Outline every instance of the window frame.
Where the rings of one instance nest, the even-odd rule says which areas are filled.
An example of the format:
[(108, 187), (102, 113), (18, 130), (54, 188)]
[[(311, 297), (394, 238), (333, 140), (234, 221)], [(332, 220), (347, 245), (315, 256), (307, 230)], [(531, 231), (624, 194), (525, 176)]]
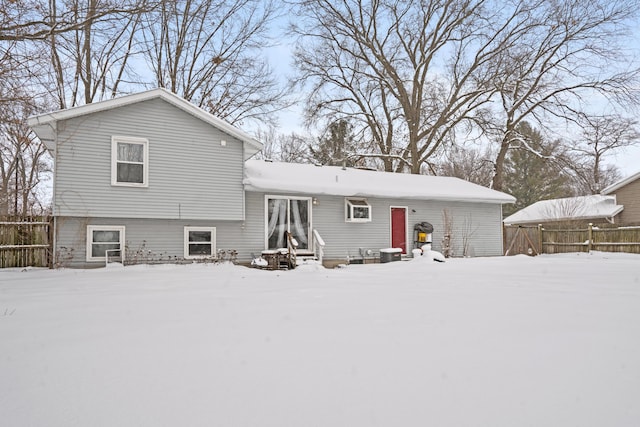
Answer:
[[(194, 226), (184, 226), (184, 240), (183, 255), (185, 259), (204, 259), (215, 258), (217, 257), (216, 238), (216, 227)], [(189, 250), (189, 246), (191, 242), (189, 240), (189, 231), (206, 231), (211, 232), (211, 241), (209, 242), (211, 246), (211, 255), (190, 255)], [(201, 244), (205, 242), (203, 242), (192, 242)]]
[[(149, 186), (148, 174), (149, 172), (149, 142), (146, 138), (123, 136), (112, 136), (111, 151), (111, 185), (115, 186), (132, 187), (145, 188)], [(118, 160), (118, 143), (143, 145), (143, 183), (127, 182), (122, 182), (118, 181), (117, 170), (118, 163), (123, 162)]]
[[(345, 197), (345, 222), (352, 223), (357, 223), (372, 222), (372, 207), (366, 198)], [(368, 211), (368, 218), (354, 218), (354, 208), (366, 208)], [(360, 204), (355, 204), (352, 202), (364, 202), (364, 205)]]
[(120, 257), (123, 262), (125, 258), (125, 232), (126, 226), (104, 225), (87, 225), (86, 248), (86, 262), (106, 262), (106, 256), (93, 257), (93, 250), (92, 252), (94, 242), (93, 239), (93, 231), (119, 231), (119, 242), (121, 254)]
[(295, 200), (307, 202), (307, 248), (299, 248), (299, 252), (312, 251), (313, 245), (313, 197), (307, 196), (296, 196), (272, 194), (266, 194), (264, 198), (264, 246), (265, 250), (270, 250), (281, 249), (279, 248), (270, 248), (269, 243), (269, 200), (287, 200), (287, 216), (288, 218), (286, 231), (291, 232), (291, 221), (290, 217), (291, 213), (291, 201)]

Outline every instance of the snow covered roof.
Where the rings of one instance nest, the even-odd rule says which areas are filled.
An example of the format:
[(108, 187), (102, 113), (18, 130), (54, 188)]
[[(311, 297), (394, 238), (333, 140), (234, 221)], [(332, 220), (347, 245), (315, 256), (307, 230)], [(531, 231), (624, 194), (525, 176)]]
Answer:
[(640, 179), (640, 172), (638, 172), (634, 174), (615, 183), (605, 188), (602, 192), (602, 194), (607, 195), (612, 193), (616, 191), (620, 188), (638, 179)]
[(384, 172), (332, 166), (318, 166), (310, 164), (285, 163), (256, 160), (247, 160), (245, 164), (245, 177), (243, 182), (247, 191), (266, 192), (283, 192), (296, 194), (331, 195), (359, 197), (386, 197), (390, 198), (478, 202), (502, 204), (515, 202), (515, 198), (507, 194), (474, 184), (458, 178)]
[(28, 124), (43, 142), (49, 150), (55, 150), (55, 122), (103, 111), (109, 110), (123, 106), (159, 98), (221, 130), (245, 143), (246, 158), (250, 157), (262, 149), (262, 143), (246, 133), (227, 122), (198, 107), (179, 96), (163, 88), (158, 88), (147, 91), (66, 109), (29, 117)]
[(506, 224), (515, 224), (532, 223), (536, 224), (545, 222), (569, 220), (612, 218), (623, 210), (623, 205), (617, 205), (615, 196), (592, 195), (588, 196), (583, 196), (567, 198), (545, 200), (537, 202), (517, 212), (502, 221)]

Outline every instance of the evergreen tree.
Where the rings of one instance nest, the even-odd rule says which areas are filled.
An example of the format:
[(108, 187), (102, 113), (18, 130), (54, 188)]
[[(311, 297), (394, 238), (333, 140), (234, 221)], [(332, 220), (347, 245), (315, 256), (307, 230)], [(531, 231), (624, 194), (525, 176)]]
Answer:
[(570, 178), (563, 171), (557, 159), (561, 156), (562, 147), (559, 141), (551, 142), (545, 141), (541, 133), (524, 121), (517, 127), (518, 142), (517, 146), (509, 152), (505, 164), (505, 184), (504, 191), (516, 197), (517, 201), (512, 205), (505, 205), (503, 213), (507, 216), (538, 201), (571, 196)]
[(346, 120), (342, 119), (331, 123), (327, 126), (323, 136), (319, 137), (317, 143), (308, 145), (309, 152), (311, 157), (314, 162), (324, 165), (342, 166), (353, 167), (358, 165), (358, 158), (354, 156), (356, 149), (356, 144), (352, 130), (352, 125)]

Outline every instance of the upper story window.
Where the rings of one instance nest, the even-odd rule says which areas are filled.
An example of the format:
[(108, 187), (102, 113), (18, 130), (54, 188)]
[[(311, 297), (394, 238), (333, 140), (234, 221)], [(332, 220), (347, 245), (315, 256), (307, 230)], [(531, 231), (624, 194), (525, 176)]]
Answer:
[(360, 199), (349, 198), (345, 199), (346, 217), (346, 222), (367, 222), (371, 221), (371, 206), (366, 199)]
[(143, 138), (112, 136), (112, 185), (125, 186), (144, 187), (148, 187), (148, 140)]

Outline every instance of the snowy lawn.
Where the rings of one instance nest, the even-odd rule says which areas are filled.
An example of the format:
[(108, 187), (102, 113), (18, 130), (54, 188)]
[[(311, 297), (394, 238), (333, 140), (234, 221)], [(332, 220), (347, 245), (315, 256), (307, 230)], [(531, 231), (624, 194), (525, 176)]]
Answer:
[(332, 426), (489, 426), (640, 426), (640, 256), (596, 253), (549, 256), (454, 259), (442, 264), (419, 261), (354, 266), (333, 270), (307, 266), (288, 272), (269, 272), (227, 265), (147, 266), (93, 270), (0, 270), (0, 424), (8, 426)]

